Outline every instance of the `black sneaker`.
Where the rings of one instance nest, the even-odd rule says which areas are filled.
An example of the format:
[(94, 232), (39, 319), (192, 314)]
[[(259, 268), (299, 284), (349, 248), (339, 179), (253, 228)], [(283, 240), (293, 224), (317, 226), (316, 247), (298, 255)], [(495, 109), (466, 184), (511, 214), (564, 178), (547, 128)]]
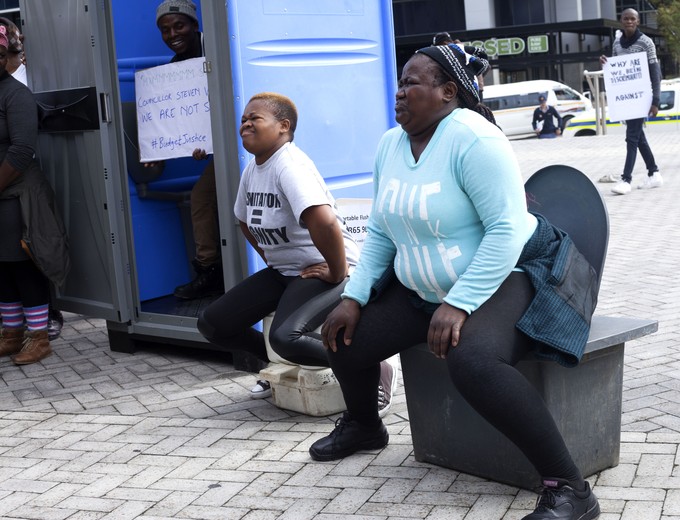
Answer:
[(174, 296), (180, 299), (191, 300), (209, 296), (214, 296), (224, 294), (224, 281), (220, 262), (207, 266), (202, 266), (194, 260), (193, 263), (197, 275), (195, 279), (188, 283), (177, 287), (174, 291)]
[(536, 510), (529, 515), (524, 517), (523, 520), (592, 520), (599, 517), (600, 511), (598, 500), (592, 491), (588, 482), (586, 481), (586, 490), (581, 493), (567, 484), (565, 480), (548, 478), (543, 480), (543, 491), (537, 502)]
[(381, 420), (376, 425), (366, 426), (352, 420), (349, 413), (345, 412), (335, 423), (335, 429), (327, 436), (317, 441), (310, 447), (309, 452), (312, 459), (319, 461), (329, 461), (343, 458), (361, 450), (383, 449), (388, 444), (389, 435)]
[(380, 382), (378, 388), (378, 407), (379, 417), (382, 418), (386, 416), (392, 404), (392, 397), (397, 387), (397, 370), (387, 361), (382, 361), (380, 365), (381, 372), (380, 375)]
[(271, 383), (265, 380), (258, 380), (257, 382), (250, 390), (251, 397), (255, 399), (262, 399), (267, 398), (272, 396)]
[(49, 341), (53, 341), (59, 337), (63, 328), (64, 320), (62, 312), (60, 310), (54, 309), (50, 304), (48, 312), (48, 324), (47, 328)]

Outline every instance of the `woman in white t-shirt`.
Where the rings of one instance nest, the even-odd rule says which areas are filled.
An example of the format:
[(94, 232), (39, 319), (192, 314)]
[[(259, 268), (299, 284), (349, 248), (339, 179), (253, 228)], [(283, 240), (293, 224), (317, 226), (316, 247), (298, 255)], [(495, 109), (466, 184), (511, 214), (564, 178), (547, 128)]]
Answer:
[[(231, 289), (202, 312), (198, 322), (199, 331), (211, 342), (226, 348), (249, 351), (264, 361), (268, 360), (263, 333), (251, 327), (275, 310), (269, 338), (271, 347), (281, 357), (294, 363), (316, 366), (328, 366), (328, 360), (320, 336), (313, 331), (322, 324), (327, 314), (339, 301), (351, 267), (358, 261), (358, 249), (336, 207), (335, 201), (311, 159), (292, 142), (297, 122), (297, 111), (293, 102), (285, 96), (275, 93), (261, 93), (252, 97), (246, 107), (241, 121), (240, 132), (244, 148), (254, 156), (242, 174), (234, 210), (244, 236), (268, 266)], [(268, 383), (260, 381), (253, 390), (253, 397), (264, 397), (270, 395)]]

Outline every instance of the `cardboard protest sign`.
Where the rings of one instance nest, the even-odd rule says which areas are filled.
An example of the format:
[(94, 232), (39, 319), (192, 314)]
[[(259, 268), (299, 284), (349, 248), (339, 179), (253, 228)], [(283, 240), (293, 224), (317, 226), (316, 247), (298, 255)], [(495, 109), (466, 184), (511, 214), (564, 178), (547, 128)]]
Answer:
[(608, 112), (608, 118), (612, 121), (621, 121), (647, 117), (652, 103), (652, 89), (646, 53), (642, 52), (620, 56), (609, 57), (603, 68), (604, 74), (604, 82), (607, 96)]
[(140, 162), (151, 162), (174, 158), (190, 156), (196, 148), (204, 149), (208, 154), (213, 152), (208, 94), (207, 77), (203, 69), (205, 59), (201, 57), (168, 64), (135, 72), (135, 89), (140, 157)]

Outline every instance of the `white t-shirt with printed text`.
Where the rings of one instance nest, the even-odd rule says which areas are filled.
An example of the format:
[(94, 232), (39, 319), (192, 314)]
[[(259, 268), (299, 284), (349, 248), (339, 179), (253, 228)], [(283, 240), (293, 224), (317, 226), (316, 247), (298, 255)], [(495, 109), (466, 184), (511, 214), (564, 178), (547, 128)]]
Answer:
[(334, 199), (312, 160), (293, 143), (286, 143), (262, 165), (256, 165), (254, 158), (243, 171), (234, 208), (235, 217), (245, 223), (265, 255), (267, 264), (287, 276), (297, 276), (305, 267), (326, 261), (314, 244), (308, 231), (301, 219), (303, 211), (312, 206), (329, 205), (337, 216), (344, 237), (346, 258), (350, 266), (356, 265), (358, 258), (358, 248), (349, 233), (343, 219), (339, 213)]

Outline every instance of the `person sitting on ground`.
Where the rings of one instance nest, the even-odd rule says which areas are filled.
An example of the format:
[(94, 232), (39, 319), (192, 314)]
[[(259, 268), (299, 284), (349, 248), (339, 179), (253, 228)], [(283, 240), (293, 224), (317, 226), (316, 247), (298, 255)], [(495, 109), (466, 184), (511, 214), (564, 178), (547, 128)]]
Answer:
[(56, 209), (54, 195), (35, 158), (38, 129), (37, 105), (30, 90), (5, 70), (9, 45), (5, 26), (0, 25), (0, 228), (0, 315), (2, 319), (2, 328), (0, 332), (0, 356), (10, 355), (16, 365), (35, 363), (50, 355), (52, 351), (48, 335), (48, 309), (50, 294), (50, 280), (59, 286), (64, 283), (70, 264), (65, 229)]
[[(193, 280), (174, 289), (174, 296), (180, 299), (189, 300), (224, 294), (224, 283), (220, 253), (218, 212), (214, 162), (211, 158), (192, 189), (190, 202), (192, 227), (195, 245), (195, 257), (192, 262), (196, 275)], [(199, 30), (196, 5), (190, 0), (166, 0), (157, 7), (156, 22), (164, 42), (175, 53), (170, 63), (204, 56), (203, 35)], [(193, 155), (195, 159), (203, 159), (207, 157), (197, 149)], [(148, 167), (156, 166), (160, 163), (144, 163)]]
[[(252, 326), (276, 310), (271, 326), (269, 340), (274, 351), (284, 359), (296, 364), (328, 367), (328, 360), (321, 339), (315, 331), (322, 323), (330, 309), (338, 303), (350, 269), (358, 261), (358, 248), (351, 236), (329, 190), (311, 159), (293, 143), (298, 117), (297, 110), (292, 100), (278, 93), (261, 93), (253, 96), (246, 106), (241, 120), (240, 133), (244, 148), (254, 156), (241, 176), (234, 212), (244, 236), (267, 266), (232, 288), (202, 311), (198, 320), (198, 328), (202, 335), (212, 343), (230, 350), (245, 350), (268, 362), (264, 336)], [(386, 361), (383, 365), (384, 386), (396, 386), (394, 369)], [(269, 383), (260, 380), (252, 392), (254, 398), (272, 395)]]
[(546, 95), (540, 94), (538, 98), (540, 105), (535, 110), (533, 114), (532, 127), (534, 131), (540, 139), (555, 138), (561, 134), (562, 118), (554, 107), (547, 104)]
[[(378, 415), (374, 397), (380, 361), (421, 343), (427, 343), (433, 355), (446, 363), (452, 382), (469, 404), (523, 452), (543, 478), (544, 489), (536, 508), (525, 520), (569, 519), (590, 520), (600, 515), (597, 499), (574, 462), (549, 411), (537, 390), (514, 366), (532, 351), (565, 364), (576, 363), (584, 351), (596, 298), (596, 273), (569, 239), (540, 216), (528, 213), (521, 172), (509, 141), (491, 121), (490, 109), (480, 103), (467, 56), (456, 45), (421, 48), (404, 66), (396, 95), (396, 119), (400, 126), (387, 131), (380, 143), (375, 158), (373, 209), (367, 224), (368, 232), (359, 262), (343, 291), (341, 302), (328, 316), (321, 330), (331, 366), (341, 387), (347, 409), (330, 434), (314, 442), (308, 450), (313, 460), (328, 461), (343, 458), (361, 450), (382, 449), (389, 441), (388, 431)], [(579, 288), (573, 296), (585, 306), (577, 312), (546, 283), (558, 254), (560, 261), (574, 261), (575, 270), (586, 275), (564, 282)], [(531, 326), (535, 327), (544, 341), (549, 337), (556, 347), (537, 342)], [(569, 331), (558, 317), (571, 320)]]

